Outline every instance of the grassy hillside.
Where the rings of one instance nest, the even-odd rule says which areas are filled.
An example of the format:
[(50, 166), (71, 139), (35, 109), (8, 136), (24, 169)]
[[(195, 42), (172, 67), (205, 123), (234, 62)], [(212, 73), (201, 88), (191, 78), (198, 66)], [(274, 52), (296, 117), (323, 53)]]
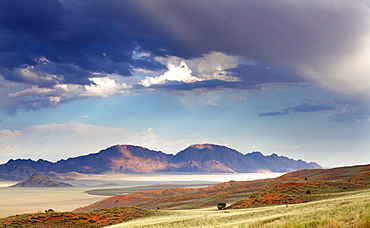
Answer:
[(336, 193), (338, 194), (361, 189), (368, 188), (368, 187), (358, 182), (352, 181), (332, 181), (328, 182), (318, 181), (312, 181), (308, 182), (304, 182), (300, 183), (294, 182), (283, 183), (271, 188), (253, 193), (253, 194), (246, 198), (238, 201), (230, 206), (229, 209), (235, 209), (264, 206), (273, 205), (293, 204), (318, 200), (329, 198), (333, 197), (332, 193)]
[(190, 210), (166, 211), (161, 211), (161, 213), (147, 218), (142, 218), (135, 220), (112, 226), (109, 228), (123, 228), (128, 227), (132, 228), (139, 227), (163, 228), (200, 227), (204, 228), (211, 227), (220, 227), (224, 228), (233, 227), (255, 227), (276, 228), (280, 227), (285, 228), (315, 227), (320, 228), (337, 228), (341, 227), (366, 228), (370, 227), (370, 190), (359, 190), (340, 194), (333, 198), (313, 202), (289, 205), (283, 205), (234, 210), (227, 210), (219, 211), (214, 208)]
[(347, 179), (370, 172), (370, 165), (359, 165), (357, 166), (341, 167), (329, 169), (309, 169), (301, 170), (285, 174), (275, 179), (277, 180), (284, 181), (284, 180), (289, 181), (315, 180), (343, 180)]
[[(177, 188), (138, 192), (125, 195), (120, 195), (104, 199), (93, 204), (77, 209), (77, 211), (86, 211), (104, 208), (117, 207), (126, 207), (130, 206), (148, 209), (193, 209), (204, 208), (217, 205), (219, 203), (223, 202), (228, 204), (245, 199), (249, 200), (253, 193), (264, 190), (269, 191), (276, 186), (286, 183), (307, 183), (307, 186), (302, 185), (300, 193), (302, 197), (294, 197), (290, 200), (291, 196), (286, 194), (282, 191), (272, 197), (277, 198), (276, 203), (269, 200), (264, 204), (252, 204), (252, 206), (262, 206), (270, 204), (292, 203), (306, 202), (323, 198), (319, 197), (308, 197), (303, 194), (309, 190), (314, 194), (333, 192), (337, 192), (350, 191), (370, 187), (370, 183), (369, 179), (370, 169), (369, 165), (345, 167), (330, 169), (304, 170), (289, 173), (273, 179), (269, 179), (249, 181), (231, 181), (215, 185), (210, 187), (190, 189), (188, 188)], [(323, 184), (313, 183), (320, 180)], [(286, 185), (285, 188), (293, 188)], [(281, 193), (285, 194), (283, 198), (279, 199), (283, 196)], [(244, 206), (250, 206), (245, 203)]]
[(370, 190), (363, 190), (332, 194), (330, 199), (315, 201), (307, 203), (271, 206), (243, 209), (235, 209), (218, 211), (215, 207), (203, 209), (183, 210), (145, 210), (134, 208), (117, 208), (105, 209), (88, 212), (57, 212), (39, 213), (18, 215), (0, 219), (0, 227), (61, 228), (72, 227), (86, 227), (95, 228), (108, 226), (112, 228), (128, 227), (133, 228), (138, 227), (165, 228), (200, 227), (204, 228), (211, 227), (247, 227), (251, 228), (255, 227), (276, 228), (299, 228), (303, 227), (308, 228), (336, 228), (342, 227), (365, 228), (370, 227)]

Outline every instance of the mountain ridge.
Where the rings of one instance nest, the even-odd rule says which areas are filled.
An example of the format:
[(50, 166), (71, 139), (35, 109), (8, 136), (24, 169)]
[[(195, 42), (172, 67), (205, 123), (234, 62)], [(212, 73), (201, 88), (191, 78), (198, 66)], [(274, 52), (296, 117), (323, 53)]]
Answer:
[(53, 162), (41, 159), (34, 161), (30, 159), (24, 160), (25, 159), (9, 160), (7, 163), (0, 165), (0, 178), (8, 180), (21, 180), (37, 172), (48, 174), (52, 172), (57, 173), (64, 173), (73, 172), (89, 174), (95, 174), (112, 171), (121, 172), (204, 172), (227, 173), (279, 172), (284, 173), (302, 169), (310, 169), (323, 168), (315, 162), (308, 163), (301, 160), (296, 160), (275, 154), (266, 156), (259, 152), (255, 152), (243, 154), (236, 150), (223, 146), (212, 144), (194, 144), (189, 146), (175, 155), (148, 149), (140, 146), (130, 145), (115, 145), (100, 151), (96, 153), (63, 159)]
[(18, 183), (9, 187), (34, 187), (41, 188), (39, 187), (46, 188), (61, 188), (74, 187), (73, 185), (66, 183), (61, 182), (54, 180), (47, 176), (37, 173), (36, 173)]

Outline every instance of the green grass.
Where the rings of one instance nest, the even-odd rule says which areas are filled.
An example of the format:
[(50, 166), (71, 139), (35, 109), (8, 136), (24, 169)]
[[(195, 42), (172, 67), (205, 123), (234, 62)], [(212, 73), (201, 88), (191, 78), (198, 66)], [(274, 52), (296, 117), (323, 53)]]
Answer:
[(111, 227), (159, 227), (163, 228), (198, 227), (248, 227), (285, 228), (326, 228), (347, 227), (370, 228), (370, 190), (362, 190), (344, 193), (340, 193), (337, 197), (313, 202), (284, 206), (286, 205), (264, 207), (245, 209), (237, 209), (220, 211), (215, 208), (190, 210), (172, 211), (169, 210), (159, 211), (157, 215), (128, 222), (116, 225)]

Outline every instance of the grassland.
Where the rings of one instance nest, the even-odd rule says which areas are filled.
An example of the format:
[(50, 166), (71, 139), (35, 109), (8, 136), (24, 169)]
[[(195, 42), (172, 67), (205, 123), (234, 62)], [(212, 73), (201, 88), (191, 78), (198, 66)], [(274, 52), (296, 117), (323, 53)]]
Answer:
[(48, 228), (85, 227), (93, 228), (103, 227), (118, 228), (131, 227), (129, 228), (141, 227), (163, 228), (200, 227), (204, 228), (211, 227), (239, 227), (292, 228), (337, 228), (341, 227), (350, 228), (366, 228), (370, 227), (370, 189), (338, 193), (331, 193), (333, 198), (305, 203), (252, 208), (244, 209), (235, 209), (218, 211), (215, 207), (203, 209), (183, 210), (145, 210), (131, 207), (127, 208), (117, 208), (103, 209), (86, 212), (42, 212), (30, 214), (23, 214), (0, 219), (0, 228), (16, 227), (43, 228)]
[[(179, 174), (171, 173), (130, 173), (132, 174), (90, 175), (84, 175), (82, 179), (71, 180), (65, 182), (78, 186), (77, 188), (60, 189), (56, 188), (7, 188), (10, 186), (16, 184), (16, 182), (0, 181), (0, 218), (18, 214), (42, 212), (47, 209), (51, 208), (57, 211), (71, 211), (79, 207), (85, 206), (106, 198), (105, 194), (111, 194), (115, 195), (119, 192), (122, 194), (138, 191), (147, 190), (151, 189), (153, 185), (184, 185), (188, 186), (197, 185), (201, 183), (207, 186), (223, 181), (227, 181), (231, 179), (240, 180), (246, 180), (261, 179), (269, 177), (275, 177), (280, 174), (261, 174), (257, 173), (253, 174), (211, 174), (183, 173)], [(93, 195), (87, 194), (84, 192), (103, 187), (106, 183), (110, 185), (115, 184), (120, 187), (102, 189), (103, 195)]]
[(91, 228), (100, 228), (142, 217), (149, 216), (155, 212), (130, 207), (125, 208), (114, 208), (104, 209), (87, 212), (80, 212), (76, 213), (72, 212), (56, 212), (51, 210), (47, 210), (44, 212), (29, 214), (16, 215), (0, 219), (0, 228), (26, 227), (31, 228), (76, 228), (80, 227)]
[[(113, 227), (225, 227), (272, 227), (297, 228), (304, 227), (333, 228), (337, 227), (370, 228), (370, 165), (360, 167), (347, 167), (329, 170), (299, 171), (281, 176), (277, 178), (251, 181), (231, 181), (204, 188), (179, 188), (145, 191), (107, 198), (91, 205), (88, 210), (76, 210), (72, 212), (54, 212), (50, 213), (23, 214), (1, 219), (0, 227), (10, 227), (7, 225), (18, 225), (18, 227), (77, 227), (83, 225), (82, 227), (99, 227), (124, 222)], [(229, 205), (226, 209), (221, 211), (217, 209), (216, 204), (224, 201)], [(24, 194), (18, 194), (25, 202), (17, 206), (26, 205), (27, 189), (16, 191), (25, 191)], [(73, 199), (77, 202), (80, 197), (76, 195)], [(54, 200), (59, 199), (59, 195), (54, 195)], [(48, 200), (46, 196), (44, 200), (38, 197), (38, 201)], [(35, 191), (49, 191), (41, 189), (35, 189)], [(64, 203), (73, 202), (70, 198)], [(145, 189), (151, 186), (140, 186)], [(66, 194), (66, 199), (72, 195)], [(123, 203), (128, 205), (122, 207)]]
[(360, 190), (342, 193), (332, 194), (333, 198), (305, 203), (262, 207), (245, 209), (236, 209), (219, 211), (215, 208), (188, 210), (168, 211), (170, 210), (159, 211), (153, 216), (139, 219), (112, 226), (110, 228), (139, 227), (159, 227), (163, 228), (200, 227), (204, 228), (209, 227), (257, 227), (276, 228), (280, 227), (287, 228), (307, 228), (311, 227), (324, 228), (350, 227), (357, 228), (370, 228), (370, 190)]

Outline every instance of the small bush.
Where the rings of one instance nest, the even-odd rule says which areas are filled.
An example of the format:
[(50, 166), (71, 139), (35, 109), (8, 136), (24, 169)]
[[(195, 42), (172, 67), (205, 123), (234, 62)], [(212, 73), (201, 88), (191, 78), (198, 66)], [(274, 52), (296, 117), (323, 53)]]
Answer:
[(33, 223), (37, 223), (39, 221), (36, 219), (31, 219), (32, 224)]
[(64, 223), (69, 222), (71, 220), (68, 218), (62, 218), (60, 221)]

